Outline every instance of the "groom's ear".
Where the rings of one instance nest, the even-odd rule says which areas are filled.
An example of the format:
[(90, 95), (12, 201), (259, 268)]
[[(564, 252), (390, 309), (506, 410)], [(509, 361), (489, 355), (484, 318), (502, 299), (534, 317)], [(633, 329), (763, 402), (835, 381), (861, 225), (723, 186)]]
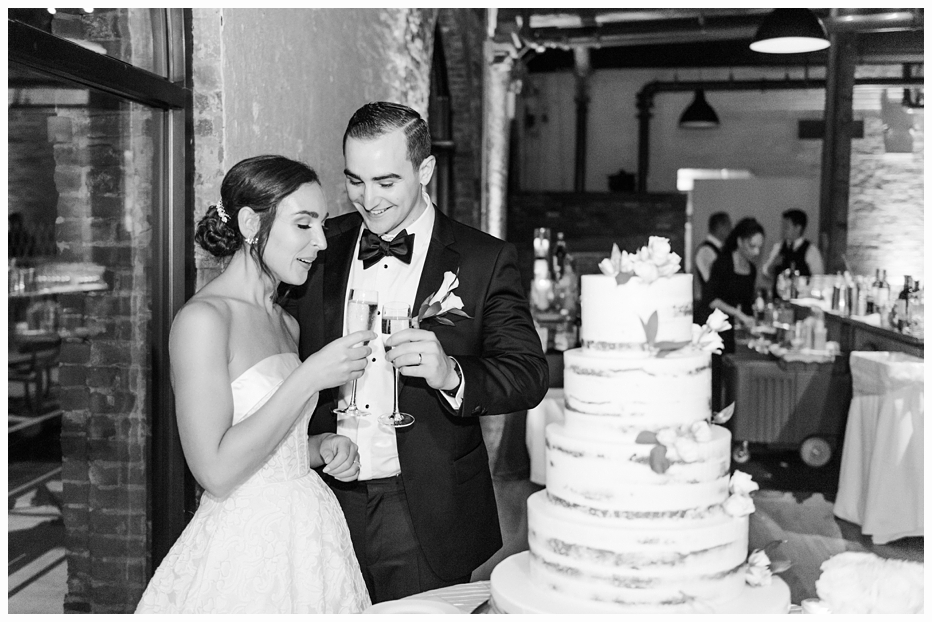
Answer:
[(436, 163), (436, 159), (434, 155), (430, 155), (423, 160), (418, 169), (418, 177), (420, 184), (426, 187), (432, 177)]

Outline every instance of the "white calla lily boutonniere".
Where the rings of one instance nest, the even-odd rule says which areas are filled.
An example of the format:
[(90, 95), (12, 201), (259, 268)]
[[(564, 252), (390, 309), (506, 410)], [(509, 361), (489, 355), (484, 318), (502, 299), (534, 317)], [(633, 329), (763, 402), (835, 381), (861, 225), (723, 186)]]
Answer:
[(458, 271), (456, 272), (446, 271), (440, 288), (425, 299), (419, 309), (416, 321), (419, 325), (429, 319), (433, 319), (437, 322), (451, 327), (455, 324), (444, 315), (451, 314), (471, 319), (471, 316), (462, 310), (464, 304), (461, 298), (455, 295), (452, 291), (459, 286)]

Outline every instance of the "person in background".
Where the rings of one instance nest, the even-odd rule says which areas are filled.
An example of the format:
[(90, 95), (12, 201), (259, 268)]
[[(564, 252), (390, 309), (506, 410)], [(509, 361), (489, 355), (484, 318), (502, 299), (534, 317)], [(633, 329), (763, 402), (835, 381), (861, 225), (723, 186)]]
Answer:
[(348, 438), (331, 433), (308, 437), (307, 427), (320, 391), (362, 377), (371, 350), (362, 344), (375, 336), (369, 330), (338, 338), (301, 362), (297, 352), (298, 326), (276, 301), (279, 283), (301, 284), (316, 258), (327, 246), (323, 228), (327, 213), (325, 196), (316, 172), (304, 164), (279, 156), (257, 156), (234, 164), (222, 181), (220, 199), (199, 222), (194, 239), (208, 252), (226, 261), (222, 272), (194, 295), (175, 316), (169, 339), (170, 373), (181, 443), (189, 469), (204, 490), (195, 514), (159, 566), (137, 606), (136, 613), (359, 613), (371, 605), (344, 518), (334, 495), (312, 467), (322, 466), (330, 476), (347, 481), (356, 479), (360, 466), (357, 448)]
[(729, 214), (725, 212), (715, 212), (708, 218), (708, 232), (705, 238), (695, 250), (693, 282), (694, 288), (694, 321), (700, 324), (704, 324), (710, 313), (705, 313), (701, 307), (701, 303), (704, 287), (708, 282), (713, 264), (721, 251), (724, 242), (733, 227)]
[[(732, 326), (750, 328), (754, 326), (753, 307), (757, 270), (754, 261), (759, 258), (765, 235), (763, 227), (753, 217), (746, 217), (739, 221), (725, 240), (721, 253), (714, 263), (701, 302), (702, 308), (711, 314), (716, 308), (730, 316)], [(712, 354), (712, 402), (714, 411), (721, 410), (722, 355)], [(735, 353), (735, 327), (721, 333), (725, 353)]]
[(785, 270), (793, 268), (801, 275), (807, 277), (824, 274), (823, 259), (817, 247), (803, 236), (808, 222), (807, 214), (802, 210), (794, 208), (786, 211), (782, 214), (782, 240), (774, 245), (762, 269), (762, 276), (771, 282), (773, 291), (776, 295), (777, 277)]
[[(472, 573), (503, 545), (488, 457), (479, 420), (482, 415), (505, 414), (533, 408), (546, 396), (550, 372), (532, 319), (514, 245), (451, 219), (436, 208), (426, 192), (435, 165), (427, 123), (415, 110), (400, 104), (380, 102), (363, 105), (351, 117), (343, 138), (345, 190), (356, 211), (327, 221), (328, 246), (304, 283), (291, 291), (288, 309), (300, 322), (300, 357), (308, 356), (341, 334), (348, 289), (377, 290), (380, 308), (390, 302), (408, 303), (415, 317), (426, 297), (440, 290), (445, 278), (457, 276), (454, 292), (466, 316), (448, 312), (449, 325), (430, 317), (413, 327), (373, 341), (371, 364), (357, 384), (357, 404), (370, 413), (365, 418), (333, 413), (348, 401), (351, 387), (323, 391), (311, 422), (311, 433), (336, 431), (355, 440), (362, 455), (362, 471), (356, 481), (329, 480), (348, 520), (354, 548), (374, 603), (470, 581)], [(378, 423), (379, 416), (393, 411), (393, 365), (401, 373), (397, 408), (414, 416), (413, 424), (398, 429)]]

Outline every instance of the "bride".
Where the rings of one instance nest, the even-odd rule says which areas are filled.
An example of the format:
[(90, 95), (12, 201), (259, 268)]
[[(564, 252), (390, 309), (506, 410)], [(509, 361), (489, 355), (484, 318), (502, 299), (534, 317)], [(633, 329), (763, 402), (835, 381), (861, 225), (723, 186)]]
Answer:
[(137, 613), (172, 612), (321, 612), (359, 612), (370, 605), (342, 511), (331, 490), (311, 468), (319, 466), (340, 481), (353, 481), (360, 472), (356, 444), (334, 433), (307, 437), (307, 425), (320, 391), (361, 377), (371, 351), (364, 343), (376, 336), (367, 330), (340, 338), (300, 363), (297, 352), (298, 324), (274, 300), (279, 282), (302, 285), (318, 252), (327, 248), (322, 225), (327, 216), (326, 200), (316, 173), (306, 165), (280, 156), (258, 156), (236, 163), (223, 180), (220, 200), (197, 225), (196, 242), (217, 257), (232, 256), (222, 273), (195, 294), (177, 314), (170, 335), (171, 375), (181, 442), (189, 468), (205, 491), (194, 516), (155, 573), (137, 606)]

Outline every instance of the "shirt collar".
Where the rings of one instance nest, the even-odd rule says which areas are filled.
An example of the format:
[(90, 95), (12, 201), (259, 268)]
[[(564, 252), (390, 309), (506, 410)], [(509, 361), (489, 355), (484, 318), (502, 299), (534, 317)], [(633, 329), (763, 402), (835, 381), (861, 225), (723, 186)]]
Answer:
[[(415, 244), (428, 244), (432, 235), (433, 227), (434, 223), (435, 209), (425, 187), (422, 187), (422, 197), (426, 204), (425, 208), (417, 219), (405, 229), (409, 235), (416, 235)], [(391, 241), (399, 232), (391, 234), (384, 234), (381, 238)], [(419, 245), (415, 247), (415, 252), (424, 251), (420, 249), (426, 247), (426, 245)]]
[(708, 234), (707, 236), (707, 240), (713, 244), (721, 249), (723, 246), (723, 242), (713, 235), (712, 234)]

